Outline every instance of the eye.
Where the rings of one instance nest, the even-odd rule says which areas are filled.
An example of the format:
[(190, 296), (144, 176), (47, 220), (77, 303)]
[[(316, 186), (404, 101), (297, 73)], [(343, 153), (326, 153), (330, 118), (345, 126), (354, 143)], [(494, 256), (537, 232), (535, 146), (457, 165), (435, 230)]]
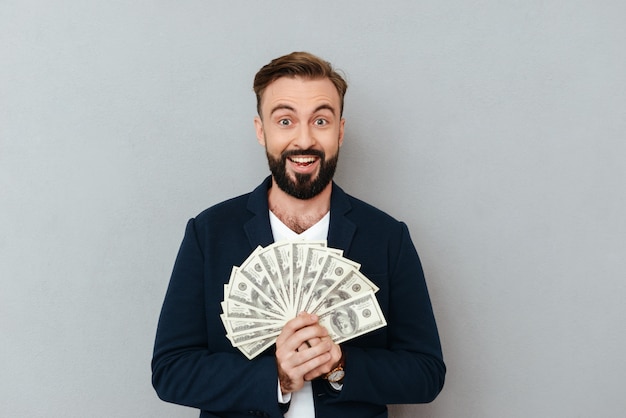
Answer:
[(327, 120), (322, 118), (319, 118), (315, 120), (314, 123), (316, 126), (324, 126), (328, 124), (328, 122)]
[(283, 118), (278, 121), (278, 124), (282, 126), (289, 126), (291, 125), (291, 121), (289, 119)]

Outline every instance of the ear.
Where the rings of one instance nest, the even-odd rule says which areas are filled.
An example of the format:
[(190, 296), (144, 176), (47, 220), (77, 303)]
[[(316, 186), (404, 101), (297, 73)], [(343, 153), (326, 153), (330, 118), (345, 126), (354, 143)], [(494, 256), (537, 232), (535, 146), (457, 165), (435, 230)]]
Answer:
[(257, 139), (260, 145), (265, 146), (265, 138), (263, 126), (263, 122), (259, 116), (255, 116), (254, 121), (255, 128)]
[(346, 119), (342, 118), (340, 123), (339, 138), (339, 147), (341, 147), (344, 139), (344, 134), (345, 120)]

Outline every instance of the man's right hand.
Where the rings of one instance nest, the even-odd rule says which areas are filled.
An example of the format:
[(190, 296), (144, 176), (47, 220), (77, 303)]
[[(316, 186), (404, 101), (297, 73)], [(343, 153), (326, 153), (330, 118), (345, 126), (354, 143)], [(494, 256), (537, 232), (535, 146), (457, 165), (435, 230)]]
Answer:
[(304, 386), (304, 376), (308, 373), (323, 365), (331, 360), (331, 350), (334, 345), (326, 329), (318, 323), (318, 316), (302, 312), (297, 317), (287, 322), (284, 327), (276, 342), (276, 358), (280, 387), (283, 394), (298, 391)]

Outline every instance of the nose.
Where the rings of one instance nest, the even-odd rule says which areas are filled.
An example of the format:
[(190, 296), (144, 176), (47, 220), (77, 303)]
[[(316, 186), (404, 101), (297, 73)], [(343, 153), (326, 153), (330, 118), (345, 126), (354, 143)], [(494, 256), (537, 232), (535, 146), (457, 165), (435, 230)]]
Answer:
[(297, 148), (306, 150), (312, 147), (316, 142), (312, 128), (312, 127), (306, 124), (302, 124), (299, 128), (296, 133), (296, 137), (294, 138), (293, 143)]

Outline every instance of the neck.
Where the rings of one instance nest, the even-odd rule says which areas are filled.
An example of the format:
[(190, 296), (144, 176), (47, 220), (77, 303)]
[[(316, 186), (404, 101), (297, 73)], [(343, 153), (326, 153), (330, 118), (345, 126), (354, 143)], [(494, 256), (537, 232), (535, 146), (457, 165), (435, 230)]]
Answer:
[(332, 189), (332, 182), (321, 192), (317, 196), (306, 200), (298, 199), (284, 192), (272, 180), (272, 186), (268, 192), (268, 197), (269, 209), (286, 225), (292, 230), (299, 234), (305, 231), (315, 224), (327, 214), (330, 208), (330, 200)]

